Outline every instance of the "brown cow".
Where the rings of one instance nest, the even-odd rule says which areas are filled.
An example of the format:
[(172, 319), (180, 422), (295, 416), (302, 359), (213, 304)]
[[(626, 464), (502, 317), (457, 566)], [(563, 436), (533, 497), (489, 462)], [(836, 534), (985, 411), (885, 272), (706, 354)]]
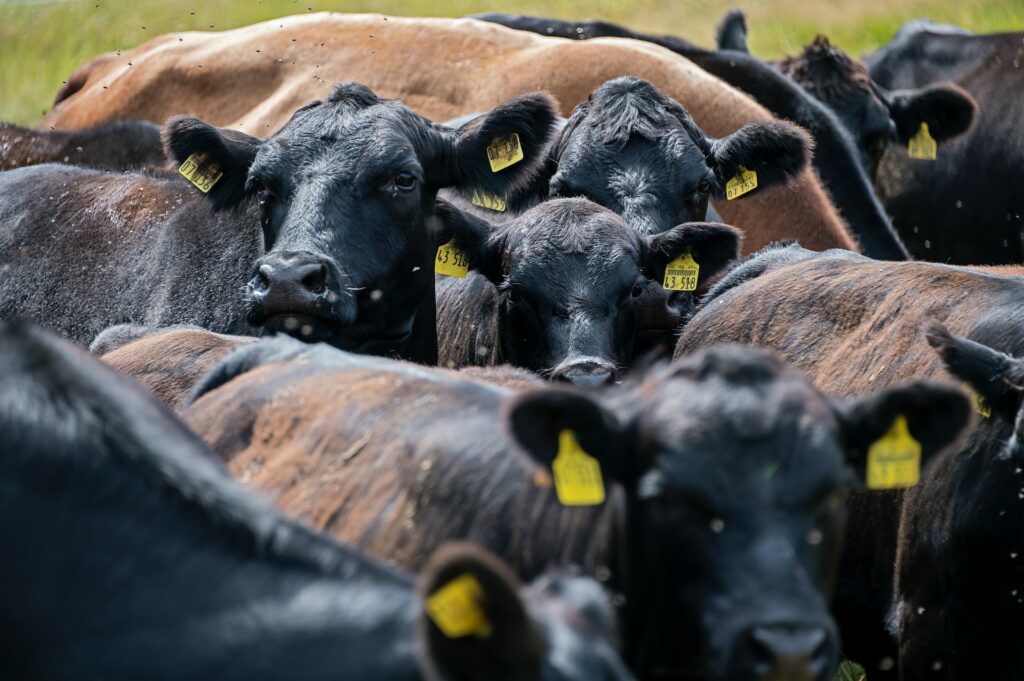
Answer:
[[(906, 505), (900, 492), (870, 497), (856, 493), (851, 500), (850, 534), (837, 589), (836, 612), (847, 646), (843, 653), (866, 666), (869, 678), (895, 678), (896, 644), (885, 631), (891, 605), (899, 606), (889, 624), (901, 629), (903, 679), (1020, 678), (1024, 662), (1006, 663), (1020, 651), (1020, 630), (1014, 645), (974, 647), (976, 621), (1001, 621), (1018, 616), (1019, 602), (1009, 598), (1019, 579), (1002, 570), (1019, 543), (1021, 483), (1002, 462), (1013, 436), (1021, 382), (1003, 372), (1018, 365), (1001, 353), (1024, 356), (1024, 277), (993, 274), (1010, 268), (969, 268), (925, 263), (882, 263), (852, 254), (814, 254), (792, 246), (768, 250), (739, 265), (711, 291), (684, 331), (676, 350), (678, 356), (715, 343), (736, 342), (772, 348), (806, 372), (821, 390), (854, 397), (908, 379), (944, 378), (966, 383), (993, 403), (991, 417), (980, 419), (968, 443), (925, 471), (921, 491)], [(944, 331), (932, 333), (932, 343), (947, 354), (945, 361), (925, 343), (923, 328), (934, 320), (977, 343), (952, 339)], [(915, 565), (894, 588), (894, 559)], [(971, 352), (980, 357), (983, 371), (956, 357)], [(993, 506), (976, 506), (972, 499), (990, 498)], [(999, 469), (1007, 484), (995, 489)], [(990, 574), (990, 579), (966, 579), (975, 574)], [(915, 518), (916, 532), (908, 530), (908, 518)], [(897, 554), (897, 533), (906, 534)], [(984, 349), (960, 350), (964, 344)], [(919, 641), (914, 633), (930, 631)], [(999, 522), (1006, 508), (1012, 515)]]
[[(381, 558), (406, 566), (420, 566), (432, 547), (452, 536), (468, 539), (496, 550), (526, 577), (551, 564), (577, 563), (626, 594), (622, 614), (627, 655), (642, 677), (680, 678), (682, 670), (699, 670), (694, 680), (828, 678), (836, 666), (837, 640), (825, 603), (838, 560), (846, 488), (856, 474), (843, 463), (884, 432), (898, 409), (930, 452), (950, 441), (967, 421), (969, 406), (961, 391), (922, 384), (892, 388), (848, 406), (836, 406), (770, 355), (733, 347), (705, 352), (598, 396), (544, 386), (518, 393), (450, 371), (346, 353), (282, 338), (256, 342), (229, 355), (201, 382), (183, 416), (244, 481), (267, 492), (283, 508)], [(595, 506), (560, 506), (546, 471), (565, 429), (572, 430), (607, 484)]]
[[(721, 138), (752, 122), (772, 120), (769, 112), (735, 89), (660, 46), (613, 38), (581, 42), (531, 35), (475, 20), (422, 19), (321, 13), (289, 17), (226, 32), (167, 34), (117, 56), (103, 55), (101, 63), (87, 63), (68, 80), (79, 86), (57, 103), (42, 125), (75, 129), (118, 118), (142, 118), (160, 122), (176, 112), (198, 115), (210, 123), (264, 136), (280, 127), (296, 109), (314, 98), (326, 96), (334, 79), (361, 81), (383, 97), (397, 98), (432, 120), (447, 120), (466, 113), (489, 110), (512, 94), (544, 89), (558, 97), (565, 116), (605, 81), (627, 74), (646, 79), (685, 107), (705, 133)], [(792, 238), (815, 250), (836, 247), (856, 250), (857, 245), (827, 197), (816, 174), (808, 168), (790, 187), (755, 192), (738, 200), (715, 204), (724, 221), (746, 230), (746, 247), (752, 251), (780, 238)]]

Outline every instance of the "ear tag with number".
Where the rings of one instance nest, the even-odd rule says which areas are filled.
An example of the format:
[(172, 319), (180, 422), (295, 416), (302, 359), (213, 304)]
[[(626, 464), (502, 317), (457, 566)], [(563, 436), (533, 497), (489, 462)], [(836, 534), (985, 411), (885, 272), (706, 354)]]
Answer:
[(971, 386), (965, 383), (964, 386), (970, 395), (971, 397), (973, 406), (975, 411), (984, 418), (990, 418), (992, 413), (991, 407), (986, 399)]
[(937, 157), (937, 144), (930, 134), (928, 124), (922, 121), (918, 132), (908, 141), (908, 154), (910, 158), (924, 160), (929, 160), (934, 161)]
[(208, 193), (224, 174), (217, 163), (211, 163), (203, 167), (207, 154), (198, 152), (189, 156), (180, 167), (178, 172), (204, 193)]
[(589, 506), (602, 504), (606, 498), (600, 466), (597, 460), (586, 453), (579, 444), (573, 431), (567, 429), (560, 432), (558, 452), (552, 464), (556, 494), (560, 503), (566, 506)]
[(471, 635), (481, 638), (488, 638), (493, 631), (481, 604), (483, 597), (483, 588), (472, 574), (464, 573), (433, 593), (426, 600), (425, 611), (447, 638), (460, 638)]
[(699, 269), (699, 264), (693, 259), (692, 254), (687, 253), (674, 259), (666, 265), (663, 287), (668, 290), (687, 291), (696, 291)]
[(867, 487), (878, 490), (911, 487), (918, 483), (920, 474), (920, 465), (922, 448), (920, 443), (910, 434), (906, 418), (900, 414), (894, 421), (890, 429), (869, 448), (867, 466)]
[(438, 247), (435, 258), (435, 273), (460, 278), (465, 278), (468, 273), (468, 259), (465, 254), (455, 246), (454, 241), (450, 241)]
[(498, 212), (506, 212), (506, 203), (504, 199), (495, 195), (480, 191), (474, 191), (471, 201), (473, 205)]
[(726, 194), (727, 200), (733, 200), (756, 189), (758, 185), (757, 175), (755, 171), (749, 170), (743, 166), (739, 166), (739, 173), (726, 183)]
[(517, 133), (512, 133), (509, 137), (496, 137), (487, 148), (488, 158), (492, 172), (496, 173), (523, 160), (524, 156), (519, 137)]

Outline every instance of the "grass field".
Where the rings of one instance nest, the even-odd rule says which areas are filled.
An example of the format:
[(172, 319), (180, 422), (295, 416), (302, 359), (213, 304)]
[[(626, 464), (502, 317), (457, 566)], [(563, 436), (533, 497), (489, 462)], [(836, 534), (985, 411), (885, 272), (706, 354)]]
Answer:
[(715, 24), (727, 8), (740, 5), (749, 15), (751, 49), (761, 57), (774, 57), (795, 51), (820, 31), (854, 54), (864, 53), (888, 41), (904, 20), (921, 17), (957, 24), (976, 31), (994, 31), (1024, 28), (1024, 0), (736, 0), (729, 2), (702, 0), (362, 0), (56, 0), (0, 0), (0, 119), (34, 125), (51, 104), (54, 95), (67, 75), (83, 62), (103, 52), (132, 47), (158, 34), (184, 30), (222, 30), (299, 12), (327, 10), (429, 16), (458, 16), (479, 11), (498, 10), (564, 18), (604, 18), (646, 31), (677, 34), (710, 46)]

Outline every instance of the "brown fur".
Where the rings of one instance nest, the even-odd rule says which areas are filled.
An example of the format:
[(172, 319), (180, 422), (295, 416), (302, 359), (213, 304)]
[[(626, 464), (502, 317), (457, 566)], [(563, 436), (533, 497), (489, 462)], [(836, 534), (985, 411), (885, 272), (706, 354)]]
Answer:
[[(161, 122), (174, 113), (195, 114), (212, 124), (229, 127), (262, 137), (282, 126), (294, 110), (313, 99), (324, 97), (336, 81), (360, 80), (383, 97), (397, 98), (432, 120), (446, 120), (471, 112), (489, 110), (512, 95), (543, 89), (557, 96), (566, 114), (606, 80), (627, 74), (645, 78), (684, 105), (705, 132), (719, 138), (751, 122), (770, 120), (771, 115), (751, 99), (660, 46), (615, 38), (575, 41), (533, 35), (474, 20), (426, 19), (320, 13), (291, 17), (220, 33), (188, 33), (163, 35), (117, 57), (82, 69), (87, 83), (55, 106), (42, 125), (75, 129), (117, 118), (141, 118)], [(796, 239), (814, 251), (833, 247), (856, 249), (856, 244), (830, 202), (814, 170), (808, 169), (789, 187), (755, 193), (736, 201), (722, 201), (716, 205), (724, 220), (745, 230), (748, 253), (778, 239)]]
[[(224, 460), (242, 482), (268, 494), (286, 514), (299, 517), (369, 554), (413, 570), (421, 569), (433, 546), (448, 539), (464, 539), (520, 559), (511, 566), (522, 576), (537, 575), (548, 566), (533, 556), (551, 556), (538, 545), (557, 537), (564, 562), (589, 566), (608, 565), (607, 539), (598, 528), (607, 527), (613, 503), (597, 508), (564, 509), (553, 501), (548, 479), (535, 464), (516, 451), (500, 425), (500, 404), (515, 391), (448, 370), (430, 370), (394, 362), (376, 362), (362, 358), (351, 366), (301, 360), (270, 362), (241, 375), (182, 410), (183, 418)], [(465, 506), (482, 496), (493, 500), (492, 513), (466, 513), (460, 519), (423, 511), (444, 498), (446, 507), (461, 496)], [(439, 458), (435, 452), (454, 450), (463, 454)], [(518, 527), (513, 533), (495, 532), (495, 527)], [(495, 521), (495, 514), (508, 516), (504, 521)], [(463, 486), (450, 483), (456, 474)]]
[(101, 359), (120, 373), (132, 376), (148, 388), (163, 402), (173, 409), (178, 410), (187, 402), (196, 383), (221, 359), (235, 348), (257, 341), (257, 338), (218, 334), (196, 329), (183, 329), (149, 335), (102, 354)]
[(817, 98), (823, 102), (834, 103), (858, 99), (872, 92), (870, 75), (862, 62), (852, 59), (843, 51), (833, 47), (825, 36), (819, 35), (799, 55), (785, 58), (777, 63), (779, 70)]

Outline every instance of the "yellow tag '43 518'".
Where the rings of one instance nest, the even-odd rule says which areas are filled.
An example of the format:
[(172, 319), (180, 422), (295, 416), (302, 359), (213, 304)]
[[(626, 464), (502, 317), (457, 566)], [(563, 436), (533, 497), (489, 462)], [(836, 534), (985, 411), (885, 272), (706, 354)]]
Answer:
[(471, 201), (473, 205), (498, 212), (502, 212), (506, 211), (506, 203), (504, 199), (500, 197), (480, 191), (474, 191)]
[(908, 154), (910, 158), (924, 160), (929, 160), (934, 161), (937, 157), (937, 144), (930, 134), (928, 124), (922, 121), (918, 132), (908, 141)]
[(677, 257), (666, 266), (663, 287), (668, 290), (689, 291), (696, 291), (699, 271), (699, 265), (689, 253)]
[(490, 637), (492, 631), (490, 623), (481, 605), (483, 598), (483, 589), (472, 574), (466, 573), (454, 579), (426, 598), (425, 609), (428, 615), (447, 638), (460, 638), (471, 635), (482, 638)]
[(492, 172), (496, 173), (523, 160), (524, 156), (519, 137), (517, 133), (512, 133), (509, 137), (496, 137), (487, 148), (488, 158)]
[(194, 153), (188, 157), (180, 167), (178, 172), (204, 193), (208, 193), (224, 174), (217, 163), (204, 164), (207, 153)]
[(919, 482), (922, 446), (911, 434), (905, 417), (899, 414), (894, 421), (890, 429), (869, 448), (867, 466), (867, 486), (871, 489), (890, 489), (912, 487)]
[(739, 166), (739, 173), (726, 183), (726, 194), (727, 200), (733, 200), (756, 189), (758, 184), (756, 171), (749, 170), (742, 166)]
[(468, 273), (468, 259), (464, 253), (456, 247), (452, 240), (438, 247), (435, 258), (435, 273), (450, 276), (461, 278), (465, 278)]
[(602, 504), (606, 498), (600, 466), (597, 460), (586, 453), (579, 444), (573, 431), (567, 429), (560, 432), (558, 452), (552, 464), (552, 469), (557, 497), (560, 503), (566, 506), (586, 506)]

